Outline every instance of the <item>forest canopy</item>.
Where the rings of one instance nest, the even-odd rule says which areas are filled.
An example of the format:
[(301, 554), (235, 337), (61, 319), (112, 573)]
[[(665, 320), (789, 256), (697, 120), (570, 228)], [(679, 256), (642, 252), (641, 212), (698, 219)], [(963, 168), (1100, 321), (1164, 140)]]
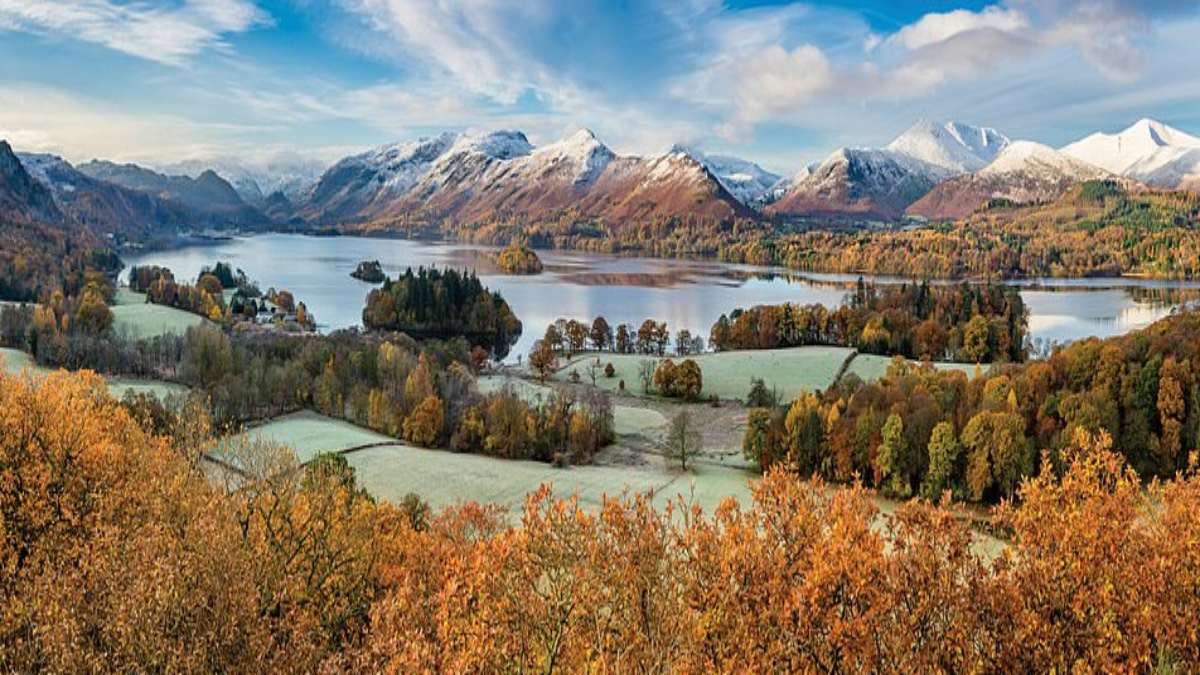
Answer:
[(710, 346), (715, 350), (769, 349), (811, 345), (834, 345), (854, 347), (865, 353), (904, 356), (911, 359), (950, 360), (977, 363), (1021, 361), (1025, 358), (1027, 313), (1018, 290), (1010, 286), (961, 284), (954, 286), (932, 285), (927, 282), (877, 285), (866, 283), (860, 278), (854, 291), (846, 296), (845, 303), (833, 311), (820, 304), (801, 306), (790, 303), (739, 309), (720, 317), (710, 331)]
[(398, 279), (386, 279), (381, 288), (370, 291), (362, 316), (367, 329), (400, 331), (418, 338), (447, 339), (460, 336), (490, 352), (497, 358), (504, 358), (521, 334), (522, 325), (499, 292), (488, 291), (473, 272), (421, 267), (416, 271), (409, 267)]
[(41, 381), (0, 374), (0, 476), (0, 670), (74, 672), (103, 668), (123, 672), (487, 672), (559, 669), (573, 671), (821, 672), (1069, 672), (1085, 665), (1103, 672), (1193, 672), (1200, 664), (1196, 551), (1200, 546), (1200, 478), (1193, 472), (1147, 488), (1123, 467), (1107, 435), (1075, 434), (1061, 478), (1048, 468), (1018, 488), (1019, 500), (996, 511), (994, 524), (1010, 543), (994, 560), (975, 551), (970, 529), (948, 510), (920, 500), (901, 506), (884, 522), (863, 488), (831, 489), (774, 471), (755, 489), (754, 503), (740, 508), (730, 501), (710, 515), (680, 504), (656, 509), (644, 496), (608, 500), (595, 512), (540, 490), (512, 517), (473, 502), (434, 512), (414, 494), (395, 504), (371, 498), (343, 457), (327, 455), (301, 468), (286, 449), (260, 444), (238, 448), (248, 469), (234, 481), (215, 477), (187, 436), (151, 431), (135, 408), (107, 397), (97, 376), (56, 373)]

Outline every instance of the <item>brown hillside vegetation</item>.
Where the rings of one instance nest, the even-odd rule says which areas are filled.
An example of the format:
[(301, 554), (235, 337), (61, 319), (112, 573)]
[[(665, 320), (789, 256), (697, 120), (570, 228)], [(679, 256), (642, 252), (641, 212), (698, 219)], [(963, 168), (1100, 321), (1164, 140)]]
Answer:
[(1071, 467), (1059, 481), (1047, 473), (1022, 485), (1019, 503), (1001, 508), (996, 522), (1012, 546), (993, 563), (971, 553), (969, 532), (947, 512), (920, 501), (901, 507), (884, 531), (872, 528), (875, 510), (863, 488), (831, 490), (779, 474), (766, 476), (750, 509), (728, 502), (712, 515), (684, 509), (659, 513), (641, 500), (607, 502), (600, 513), (587, 513), (542, 491), (531, 496), (518, 525), (471, 503), (432, 516), (410, 499), (401, 507), (375, 502), (357, 488), (344, 462), (328, 457), (301, 471), (273, 459), (268, 449), (247, 448), (244, 466), (257, 468), (228, 488), (206, 477), (190, 443), (150, 435), (89, 375), (56, 374), (41, 382), (0, 375), (0, 670), (228, 672), (354, 671), (785, 671), (976, 672), (1192, 670), (1200, 665), (1200, 641), (1193, 621), (1200, 612), (1200, 477), (1193, 473), (1146, 490), (1108, 449), (1108, 437), (1079, 434), (1071, 450)]

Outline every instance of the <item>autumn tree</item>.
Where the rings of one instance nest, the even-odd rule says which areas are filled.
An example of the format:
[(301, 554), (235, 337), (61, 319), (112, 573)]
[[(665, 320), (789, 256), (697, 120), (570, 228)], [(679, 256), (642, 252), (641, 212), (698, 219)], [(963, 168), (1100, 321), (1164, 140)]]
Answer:
[(544, 339), (536, 342), (531, 350), (529, 357), (529, 365), (538, 376), (540, 380), (544, 383), (547, 378), (554, 373), (557, 368), (557, 355), (550, 344)]
[(419, 403), (404, 421), (404, 439), (424, 447), (434, 447), (440, 435), (443, 423), (443, 405), (441, 399), (432, 393)]
[(939, 498), (944, 490), (952, 489), (961, 450), (952, 422), (942, 420), (934, 428), (928, 444), (928, 470), (921, 486), (921, 495), (934, 501)]
[(569, 353), (573, 355), (584, 350), (588, 336), (588, 331), (585, 325), (578, 321), (571, 319), (566, 322), (564, 333)]
[(1012, 495), (1021, 477), (1028, 473), (1032, 459), (1024, 432), (1024, 420), (1018, 415), (1006, 412), (981, 412), (970, 420), (964, 428), (961, 439), (968, 452), (966, 481), (970, 499), (977, 501), (983, 499), (985, 492), (995, 485), (1003, 495)]
[(818, 472), (822, 466), (825, 447), (825, 424), (821, 414), (821, 405), (816, 395), (810, 392), (797, 397), (788, 410), (785, 420), (788, 459), (791, 467), (799, 474), (806, 477)]
[(613, 342), (613, 337), (612, 330), (606, 319), (602, 316), (597, 316), (594, 320), (592, 324), (589, 336), (593, 347), (597, 351), (604, 351), (610, 348)]

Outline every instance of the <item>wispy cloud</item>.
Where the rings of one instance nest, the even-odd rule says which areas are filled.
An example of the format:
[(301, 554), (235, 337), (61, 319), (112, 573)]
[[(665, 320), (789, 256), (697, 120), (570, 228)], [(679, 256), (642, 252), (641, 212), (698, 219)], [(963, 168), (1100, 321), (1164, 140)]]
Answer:
[(269, 22), (269, 16), (249, 0), (186, 0), (181, 6), (163, 7), (145, 3), (120, 4), (111, 0), (0, 0), (0, 28), (77, 39), (102, 45), (127, 54), (166, 64), (177, 65), (207, 49), (226, 47), (225, 35), (246, 31)]

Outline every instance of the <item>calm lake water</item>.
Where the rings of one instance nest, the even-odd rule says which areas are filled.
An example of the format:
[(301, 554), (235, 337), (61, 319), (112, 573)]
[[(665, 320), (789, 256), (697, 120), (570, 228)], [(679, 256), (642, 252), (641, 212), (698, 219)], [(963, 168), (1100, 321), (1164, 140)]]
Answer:
[[(313, 312), (322, 330), (360, 325), (365, 298), (373, 286), (349, 277), (360, 260), (379, 260), (390, 277), (400, 274), (409, 266), (467, 267), (476, 269), (485, 285), (501, 292), (524, 324), (524, 332), (509, 358), (525, 354), (550, 322), (560, 317), (588, 320), (603, 314), (614, 327), (618, 322), (638, 324), (647, 317), (666, 321), (673, 332), (682, 327), (705, 336), (718, 316), (739, 307), (787, 301), (837, 306), (856, 281), (857, 275), (802, 274), (779, 269), (699, 261), (629, 258), (565, 251), (538, 251), (546, 270), (538, 276), (500, 276), (484, 255), (491, 248), (452, 243), (415, 242), (409, 240), (269, 234), (125, 257), (128, 265), (155, 264), (170, 268), (178, 279), (194, 279), (202, 267), (226, 260), (258, 282), (264, 291), (271, 286), (288, 289)], [(1200, 295), (1200, 283), (1115, 279), (1045, 279), (1017, 282), (1030, 312), (1029, 329), (1036, 346), (1065, 342), (1090, 336), (1109, 337), (1142, 327), (1169, 314), (1175, 307)], [(872, 279), (881, 283), (902, 281), (881, 277)]]

